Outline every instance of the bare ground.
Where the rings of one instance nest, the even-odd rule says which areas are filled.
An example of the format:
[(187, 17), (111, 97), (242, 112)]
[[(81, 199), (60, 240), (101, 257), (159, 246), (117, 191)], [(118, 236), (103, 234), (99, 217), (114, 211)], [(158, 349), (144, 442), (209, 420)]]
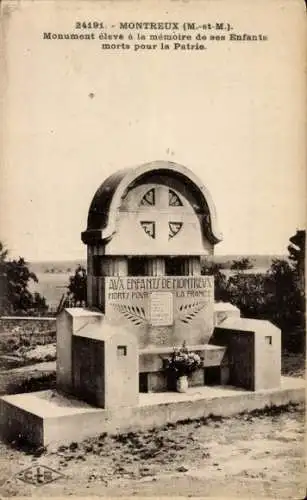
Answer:
[[(304, 473), (304, 410), (302, 406), (289, 405), (285, 408), (279, 408), (222, 419), (218, 417), (167, 425), (162, 428), (140, 433), (131, 433), (119, 436), (102, 435), (95, 439), (89, 439), (79, 444), (75, 443), (52, 450), (32, 450), (0, 443), (0, 474), (1, 494), (5, 496), (18, 495), (40, 496), (79, 495), (125, 496), (129, 495), (160, 496), (173, 495), (251, 498), (260, 497), (303, 499), (306, 493)], [(63, 474), (61, 478), (47, 485), (33, 486), (20, 481), (15, 474), (34, 464), (45, 465)]]
[[(133, 495), (154, 496), (170, 495), (248, 498), (263, 497), (294, 499), (303, 499), (306, 493), (304, 473), (304, 408), (290, 406), (265, 412), (256, 412), (227, 419), (215, 418), (168, 425), (162, 428), (140, 433), (132, 433), (122, 436), (104, 436), (54, 450), (30, 450), (16, 444), (12, 446), (0, 442), (0, 494), (4, 496), (27, 495), (31, 496), (86, 495), (121, 496)], [(0, 371), (0, 393), (28, 392), (53, 387), (55, 382), (55, 362), (44, 362), (30, 366)], [(45, 465), (61, 473), (63, 477), (47, 485), (33, 486), (20, 481), (15, 475), (31, 465)], [(304, 355), (285, 353), (283, 357), (283, 374), (304, 377), (305, 362)]]

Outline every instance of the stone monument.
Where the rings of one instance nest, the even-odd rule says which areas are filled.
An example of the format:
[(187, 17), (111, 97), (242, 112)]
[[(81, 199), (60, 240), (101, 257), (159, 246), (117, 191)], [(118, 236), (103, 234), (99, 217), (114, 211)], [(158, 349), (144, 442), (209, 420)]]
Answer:
[[(105, 399), (94, 392), (102, 389), (91, 387), (92, 381), (104, 380), (108, 360), (99, 364), (96, 360), (99, 340), (104, 338), (104, 332), (111, 329), (136, 340), (138, 355), (137, 361), (139, 384), (137, 392), (156, 392), (169, 390), (167, 375), (163, 367), (163, 359), (185, 342), (187, 348), (201, 354), (204, 366), (192, 375), (190, 382), (191, 387), (214, 383), (223, 384), (235, 381), (238, 386), (253, 388), (252, 384), (235, 375), (239, 369), (234, 354), (229, 360), (229, 353), (234, 351), (230, 346), (236, 345), (234, 352), (239, 352), (242, 341), (232, 330), (223, 335), (214, 330), (214, 285), (213, 276), (201, 276), (201, 259), (213, 254), (214, 245), (222, 238), (217, 226), (216, 210), (209, 192), (196, 176), (185, 167), (171, 162), (156, 161), (136, 168), (122, 170), (106, 179), (96, 192), (90, 205), (86, 230), (82, 234), (82, 240), (87, 246), (87, 287), (88, 309), (65, 310), (58, 318), (57, 373), (58, 388), (74, 395), (93, 395), (84, 399), (104, 408)], [(96, 346), (80, 356), (81, 342), (79, 335), (83, 335), (83, 353), (91, 335), (84, 336), (84, 328), (91, 331), (95, 330)], [(254, 366), (248, 345), (244, 345), (245, 358), (240, 360), (240, 367), (250, 366), (245, 373), (250, 373)], [(223, 306), (223, 315), (230, 319), (235, 309)], [(85, 370), (79, 364), (86, 359), (88, 366)], [(275, 362), (276, 372), (280, 374), (280, 366)], [(236, 309), (237, 325), (240, 320), (239, 313)], [(67, 323), (67, 318), (71, 314), (72, 324)], [(81, 368), (83, 377), (75, 375)], [(91, 366), (95, 366), (96, 378), (92, 371)], [(219, 306), (217, 313), (219, 318), (221, 313)], [(130, 364), (136, 366), (131, 357)], [(275, 385), (278, 377), (273, 376)], [(132, 352), (129, 348), (128, 360)], [(76, 367), (76, 358), (80, 361)], [(245, 335), (245, 341), (250, 337)]]
[[(29, 441), (38, 444), (76, 440), (102, 432), (118, 432), (159, 425), (185, 418), (194, 418), (215, 412), (226, 415), (239, 411), (300, 400), (304, 391), (296, 381), (288, 381), (281, 387), (281, 358), (280, 331), (269, 322), (240, 317), (240, 311), (230, 304), (214, 303), (214, 277), (201, 275), (201, 259), (212, 254), (214, 247), (222, 238), (218, 229), (215, 208), (208, 190), (189, 169), (171, 162), (157, 161), (134, 168), (121, 170), (107, 178), (97, 191), (90, 205), (86, 230), (82, 234), (82, 240), (87, 246), (87, 286), (88, 308), (66, 308), (57, 317), (57, 390), (9, 396), (1, 398), (2, 430), (8, 438), (18, 433)], [(191, 394), (178, 395), (168, 400), (169, 385), (162, 361), (184, 343), (187, 349), (199, 353), (202, 358), (202, 366), (190, 379)], [(213, 389), (223, 384), (223, 390)]]
[[(189, 348), (201, 352), (206, 366), (221, 364), (225, 349), (220, 346), (209, 345), (214, 326), (214, 277), (201, 275), (201, 257), (212, 255), (214, 245), (222, 239), (217, 227), (216, 212), (209, 192), (191, 171), (175, 163), (158, 161), (132, 169), (123, 170), (107, 178), (97, 191), (90, 205), (87, 228), (82, 234), (82, 240), (87, 246), (88, 306), (102, 313), (107, 321), (119, 330), (131, 333), (137, 340), (139, 351), (139, 386), (141, 391), (163, 391), (168, 389), (166, 375), (163, 371), (163, 357), (185, 342)], [(191, 385), (204, 385), (204, 368), (192, 377)]]

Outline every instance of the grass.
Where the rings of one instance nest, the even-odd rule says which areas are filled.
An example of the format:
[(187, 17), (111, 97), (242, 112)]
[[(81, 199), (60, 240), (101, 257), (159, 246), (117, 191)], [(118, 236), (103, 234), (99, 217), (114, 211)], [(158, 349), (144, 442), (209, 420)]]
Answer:
[(282, 365), (281, 372), (282, 370), (282, 375), (289, 376), (301, 377), (305, 377), (305, 364), (306, 356), (304, 352), (293, 353), (288, 351), (283, 351), (282, 356)]
[(24, 334), (22, 331), (0, 332), (0, 370), (11, 369), (45, 361), (51, 361), (55, 360), (55, 350), (56, 332), (54, 328), (53, 330), (41, 331), (39, 332), (35, 330)]

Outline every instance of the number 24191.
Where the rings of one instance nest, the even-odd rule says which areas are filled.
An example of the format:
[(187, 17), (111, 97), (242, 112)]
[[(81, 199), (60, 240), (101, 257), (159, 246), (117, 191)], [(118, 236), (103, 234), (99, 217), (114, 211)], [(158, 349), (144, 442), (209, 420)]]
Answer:
[(75, 29), (103, 29), (104, 27), (104, 26), (103, 22), (94, 21), (92, 22), (76, 22), (75, 25)]

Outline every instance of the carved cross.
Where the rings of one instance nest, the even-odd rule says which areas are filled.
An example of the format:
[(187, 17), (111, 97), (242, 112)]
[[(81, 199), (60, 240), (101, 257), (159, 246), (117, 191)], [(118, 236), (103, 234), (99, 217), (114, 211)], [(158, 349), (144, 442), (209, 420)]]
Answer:
[(148, 236), (162, 243), (166, 243), (170, 239), (177, 235), (183, 225), (186, 208), (183, 204), (179, 196), (175, 191), (165, 186), (157, 186), (147, 191), (140, 202), (139, 212), (138, 216), (141, 225)]

